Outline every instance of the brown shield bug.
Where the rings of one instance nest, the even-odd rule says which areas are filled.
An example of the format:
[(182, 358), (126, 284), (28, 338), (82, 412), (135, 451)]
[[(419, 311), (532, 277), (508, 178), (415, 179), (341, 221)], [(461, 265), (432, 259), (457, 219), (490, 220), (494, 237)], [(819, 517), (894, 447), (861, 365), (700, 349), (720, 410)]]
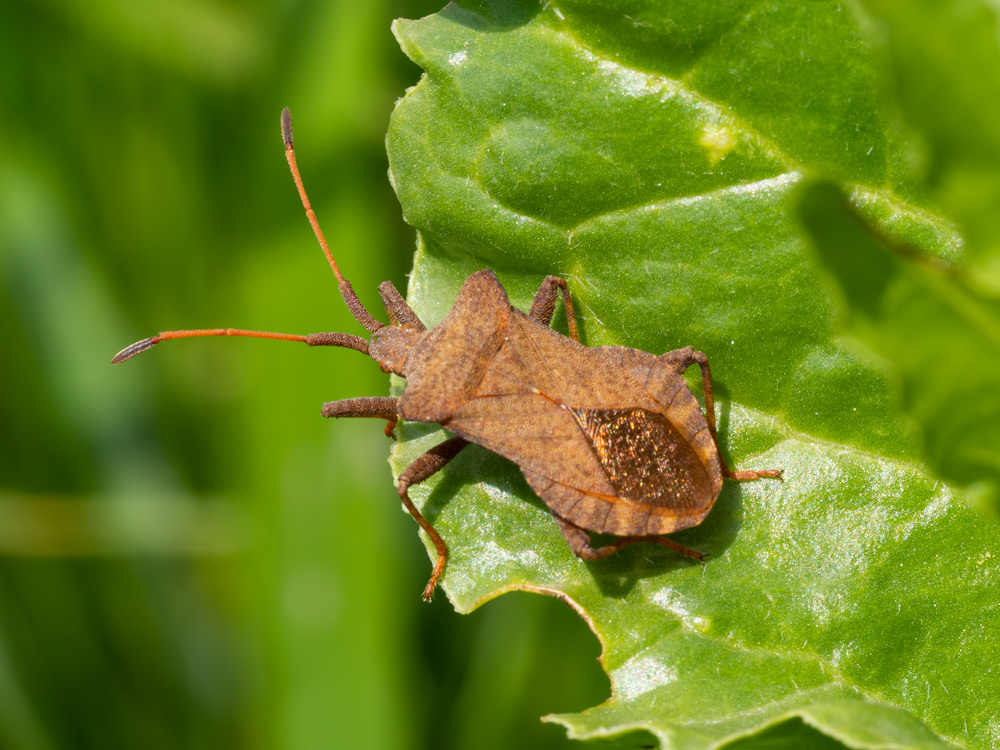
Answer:
[[(340, 293), (354, 318), (371, 333), (370, 341), (342, 332), (297, 335), (230, 329), (167, 331), (129, 346), (112, 358), (116, 365), (164, 340), (202, 336), (245, 336), (303, 342), (311, 346), (343, 346), (369, 355), (384, 370), (407, 378), (402, 397), (362, 397), (329, 402), (321, 410), (325, 417), (372, 417), (387, 420), (387, 435), (398, 420), (438, 423), (454, 435), (419, 457), (399, 477), (396, 488), (404, 506), (434, 542), (438, 557), (422, 597), (429, 601), (444, 569), (448, 551), (444, 540), (410, 500), (408, 489), (439, 471), (471, 442), (516, 462), (532, 489), (547, 504), (573, 553), (586, 560), (599, 560), (629, 544), (652, 541), (701, 561), (704, 556), (661, 535), (698, 525), (712, 509), (725, 477), (739, 481), (782, 477), (779, 470), (731, 470), (718, 451), (711, 376), (706, 355), (689, 347), (659, 355), (620, 346), (588, 348), (579, 342), (574, 311), (566, 282), (557, 276), (546, 276), (527, 314), (513, 307), (492, 270), (482, 270), (467, 278), (449, 314), (429, 331), (389, 281), (378, 287), (391, 324), (378, 322), (364, 307), (337, 266), (306, 195), (294, 157), (290, 112), (282, 111), (282, 130), (288, 163), (309, 220), (339, 284)], [(705, 404), (704, 414), (681, 374), (694, 363), (700, 366)], [(569, 337), (549, 328), (560, 293), (566, 315)], [(604, 546), (592, 547), (591, 531), (621, 537)]]

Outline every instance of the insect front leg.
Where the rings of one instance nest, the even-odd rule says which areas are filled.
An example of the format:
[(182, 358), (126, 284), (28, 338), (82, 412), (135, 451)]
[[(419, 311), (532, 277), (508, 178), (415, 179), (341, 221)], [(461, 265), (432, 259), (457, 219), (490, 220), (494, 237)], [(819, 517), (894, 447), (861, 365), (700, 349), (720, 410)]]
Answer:
[(561, 291), (566, 315), (569, 335), (574, 341), (579, 341), (578, 329), (567, 282), (560, 277), (550, 275), (545, 278), (534, 299), (528, 317), (537, 322), (546, 326), (550, 325), (554, 314), (557, 294)]
[(591, 545), (590, 532), (567, 521), (553, 514), (556, 521), (568, 545), (576, 556), (588, 561), (594, 561), (604, 559), (624, 547), (633, 544), (642, 542), (655, 543), (665, 546), (677, 552), (702, 562), (705, 556), (701, 553), (687, 548), (663, 536), (650, 535), (622, 537), (606, 545), (596, 548)]
[(712, 382), (712, 378), (707, 357), (704, 353), (696, 350), (689, 346), (663, 354), (658, 358), (680, 374), (696, 363), (700, 366), (705, 402), (705, 414), (709, 429), (719, 451), (719, 458), (722, 470), (724, 476), (739, 481), (751, 481), (764, 477), (781, 479), (782, 474), (781, 470), (747, 470), (733, 471), (723, 457), (719, 445), (716, 426)]
[(440, 470), (458, 454), (469, 442), (461, 437), (453, 437), (431, 449), (411, 463), (400, 475), (397, 484), (397, 491), (406, 509), (430, 537), (438, 554), (431, 577), (422, 595), (424, 601), (431, 601), (437, 583), (443, 573), (448, 553), (447, 547), (441, 536), (416, 508), (408, 494), (409, 487), (425, 480)]
[(395, 287), (389, 281), (385, 281), (377, 287), (392, 324), (399, 325), (410, 325), (421, 331), (425, 330), (425, 326)]
[(322, 416), (330, 418), (349, 418), (358, 417), (377, 418), (387, 420), (385, 431), (386, 436), (390, 437), (398, 421), (398, 399), (390, 397), (358, 397), (324, 403), (322, 409)]

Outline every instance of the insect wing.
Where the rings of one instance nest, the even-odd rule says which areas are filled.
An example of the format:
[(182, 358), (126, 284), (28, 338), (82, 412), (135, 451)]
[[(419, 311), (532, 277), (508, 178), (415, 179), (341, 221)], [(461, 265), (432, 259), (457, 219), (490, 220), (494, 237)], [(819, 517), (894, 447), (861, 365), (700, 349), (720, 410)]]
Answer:
[[(690, 441), (710, 438), (695, 400), (678, 376), (657, 377), (663, 369), (652, 355), (626, 365), (619, 351), (586, 348), (513, 311), (503, 345), (498, 351), (474, 395), (444, 425), (448, 429), (517, 463), (530, 480), (558, 485), (608, 503), (616, 501), (655, 508), (686, 516), (706, 512), (717, 493), (707, 468)], [(671, 421), (671, 409), (686, 416), (692, 408), (699, 418)], [(588, 510), (586, 528), (604, 530)], [(635, 375), (645, 373), (645, 383)]]
[(599, 461), (606, 476), (619, 498), (642, 504), (668, 507), (684, 512), (701, 507), (704, 498), (714, 496), (708, 472), (695, 452), (665, 415), (642, 409), (570, 409), (571, 413)]

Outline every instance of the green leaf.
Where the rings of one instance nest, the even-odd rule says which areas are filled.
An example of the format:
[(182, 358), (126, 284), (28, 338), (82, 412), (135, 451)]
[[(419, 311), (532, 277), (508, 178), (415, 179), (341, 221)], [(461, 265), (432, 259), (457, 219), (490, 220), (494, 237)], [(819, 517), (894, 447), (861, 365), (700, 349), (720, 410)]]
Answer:
[(1000, 328), (1000, 301), (979, 292), (947, 267), (929, 263), (915, 248), (893, 245), (873, 234), (856, 216), (834, 185), (818, 183), (804, 192), (801, 210), (804, 224), (810, 232), (822, 266), (830, 272), (844, 301), (844, 325), (853, 337), (894, 364), (904, 387), (904, 408), (922, 427), (924, 458), (938, 475), (960, 486), (973, 485), (978, 500), (986, 507), (996, 507), (1000, 474)]
[(997, 41), (998, 23), (996, 6), (980, 0), (941, 3), (933, 0), (864, 0), (863, 6), (887, 33), (878, 35), (893, 71), (899, 105), (909, 126), (924, 147), (917, 165), (938, 202), (959, 222), (968, 243), (969, 266), (983, 284), (1000, 291), (1000, 197), (1000, 128), (1000, 46)]
[[(388, 137), (391, 175), (406, 218), (421, 233), (408, 299), (428, 325), (442, 319), (467, 275), (486, 266), (495, 269), (515, 305), (526, 310), (544, 274), (568, 278), (588, 345), (620, 344), (658, 353), (690, 344), (708, 354), (717, 381), (722, 452), (736, 468), (783, 468), (785, 482), (727, 483), (707, 521), (675, 538), (710, 555), (703, 567), (649, 544), (632, 546), (599, 563), (584, 563), (570, 553), (548, 511), (511, 464), (474, 446), (411, 494), (451, 547), (443, 588), (460, 612), (512, 589), (558, 595), (577, 609), (601, 640), (613, 693), (608, 702), (580, 714), (554, 717), (577, 738), (598, 738), (644, 729), (670, 748), (843, 745), (856, 748), (993, 747), (1000, 738), (997, 605), (1000, 527), (983, 519), (923, 467), (924, 423), (902, 409), (899, 371), (838, 332), (845, 301), (832, 291), (799, 221), (798, 193), (816, 175), (836, 182), (855, 210), (887, 236), (945, 260), (961, 258), (961, 242), (911, 171), (913, 150), (882, 102), (889, 85), (871, 38), (872, 20), (837, 2), (745, 4), (579, 2), (461, 2), (421, 21), (398, 21), (394, 28), (404, 50), (427, 74), (396, 107)], [(404, 424), (391, 462), (397, 472), (444, 436), (436, 426)]]

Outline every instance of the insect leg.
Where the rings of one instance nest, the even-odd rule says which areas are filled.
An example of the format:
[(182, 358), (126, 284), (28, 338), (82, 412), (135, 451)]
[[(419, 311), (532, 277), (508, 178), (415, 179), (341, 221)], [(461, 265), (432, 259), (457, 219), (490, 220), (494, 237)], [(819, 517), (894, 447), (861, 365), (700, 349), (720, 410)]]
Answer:
[(591, 544), (590, 535), (588, 531), (554, 515), (556, 521), (570, 548), (576, 556), (588, 561), (594, 561), (604, 559), (624, 547), (635, 543), (644, 542), (660, 544), (700, 562), (705, 558), (702, 553), (687, 548), (665, 537), (652, 535), (622, 537), (606, 545), (594, 548)]
[(408, 494), (409, 487), (425, 480), (440, 470), (458, 454), (469, 442), (461, 437), (454, 437), (434, 447), (418, 458), (403, 471), (397, 482), (397, 491), (406, 509), (430, 537), (438, 554), (430, 580), (424, 590), (422, 597), (425, 601), (430, 601), (437, 583), (443, 572), (448, 553), (447, 547), (441, 536), (416, 508)]
[(324, 403), (322, 409), (322, 416), (330, 418), (355, 417), (381, 418), (387, 420), (385, 431), (387, 437), (390, 437), (398, 421), (398, 399), (390, 397), (358, 397)]
[(379, 285), (378, 289), (391, 322), (397, 325), (408, 324), (421, 331), (426, 330), (425, 326), (391, 282), (386, 281)]
[(719, 458), (723, 475), (737, 481), (750, 481), (764, 477), (781, 479), (782, 474), (781, 470), (747, 470), (733, 471), (728, 465), (722, 455), (717, 435), (713, 396), (712, 379), (707, 357), (703, 352), (695, 350), (690, 346), (660, 355), (659, 359), (675, 369), (680, 374), (696, 362), (700, 366), (705, 402), (705, 414), (709, 429), (719, 451)]
[(564, 304), (569, 335), (574, 340), (579, 341), (577, 324), (568, 287), (566, 280), (560, 277), (549, 275), (545, 279), (536, 294), (528, 317), (535, 321), (547, 326), (551, 324), (555, 309), (556, 297), (560, 290)]

